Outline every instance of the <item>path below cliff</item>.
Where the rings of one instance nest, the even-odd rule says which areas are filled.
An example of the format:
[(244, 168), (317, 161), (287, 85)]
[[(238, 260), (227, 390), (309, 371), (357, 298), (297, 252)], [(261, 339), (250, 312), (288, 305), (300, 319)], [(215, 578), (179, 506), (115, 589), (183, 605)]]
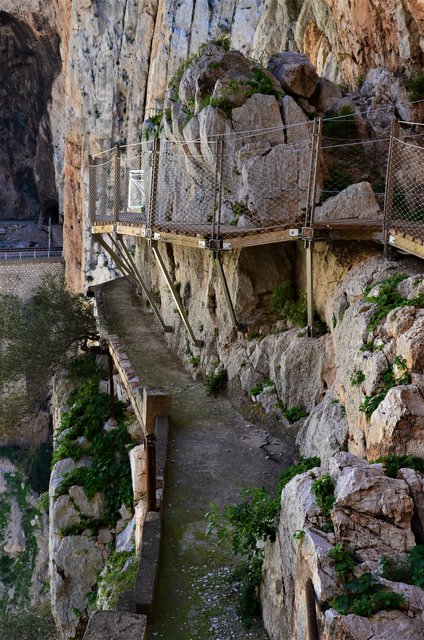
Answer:
[(243, 488), (255, 485), (265, 486), (273, 492), (281, 470), (291, 462), (292, 446), (289, 434), (282, 434), (278, 444), (275, 437), (271, 438), (278, 462), (268, 457), (265, 447), (267, 432), (244, 419), (225, 397), (214, 398), (207, 395), (202, 382), (194, 380), (184, 369), (182, 364), (168, 349), (154, 317), (146, 309), (124, 279), (102, 286), (109, 331), (119, 335), (141, 379), (151, 386), (167, 386), (172, 394), (172, 412), (164, 511), (164, 533), (156, 620), (149, 630), (150, 640), (243, 640), (248, 638), (261, 640), (267, 637), (259, 622), (247, 631), (235, 613), (236, 593), (228, 578), (233, 560), (230, 549), (216, 546), (205, 534), (207, 523), (205, 516), (213, 499), (220, 505), (237, 502)]

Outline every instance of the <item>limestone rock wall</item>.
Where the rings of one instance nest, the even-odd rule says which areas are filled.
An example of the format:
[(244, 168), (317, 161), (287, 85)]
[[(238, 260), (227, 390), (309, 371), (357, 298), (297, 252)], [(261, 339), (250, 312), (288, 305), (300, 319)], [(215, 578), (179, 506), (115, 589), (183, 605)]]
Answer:
[[(398, 562), (406, 562), (410, 551), (414, 548), (416, 529), (411, 522), (412, 513), (419, 503), (404, 478), (405, 474), (422, 475), (409, 469), (401, 470), (396, 479), (387, 477), (380, 464), (371, 464), (348, 453), (337, 453), (326, 468), (318, 468), (294, 478), (282, 491), (280, 523), (275, 541), (267, 543), (264, 567), (264, 578), (261, 588), (262, 607), (265, 626), (272, 640), (300, 640), (308, 636), (305, 591), (306, 580), (310, 579), (318, 602), (317, 611), (320, 637), (329, 640), (358, 640), (370, 636), (383, 640), (403, 633), (408, 637), (421, 638), (424, 601), (423, 591), (418, 587), (400, 582), (392, 582), (384, 577), (380, 557), (387, 556)], [(365, 573), (371, 574), (371, 580), (405, 597), (403, 610), (381, 611), (369, 618), (354, 614), (342, 615), (332, 607), (332, 600), (344, 592), (344, 582), (356, 580)], [(313, 483), (325, 476), (331, 478), (334, 494), (334, 503), (329, 518), (325, 519), (314, 495)], [(344, 580), (337, 573), (335, 561), (328, 555), (337, 543), (350, 551), (354, 560), (352, 571)], [(335, 530), (328, 533), (329, 521)]]

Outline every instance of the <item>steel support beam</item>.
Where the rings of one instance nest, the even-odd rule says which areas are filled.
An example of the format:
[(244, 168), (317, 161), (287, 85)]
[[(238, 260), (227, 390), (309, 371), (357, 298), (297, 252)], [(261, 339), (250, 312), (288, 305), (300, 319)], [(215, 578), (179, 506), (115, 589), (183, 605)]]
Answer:
[(193, 344), (199, 348), (204, 346), (204, 342), (196, 338), (192, 328), (178, 292), (162, 258), (158, 250), (156, 241), (151, 241), (151, 247), (154, 255), (170, 290), (174, 301), (177, 307), (180, 316), (186, 329), (189, 334)]
[(224, 271), (222, 265), (220, 256), (220, 252), (214, 252), (214, 257), (218, 272), (221, 282), (223, 288), (224, 294), (231, 319), (233, 327), (236, 329), (238, 328), (238, 323), (236, 317), (234, 308), (228, 286)]
[(400, 129), (400, 123), (394, 115), (391, 129), (386, 179), (386, 185), (384, 199), (384, 214), (383, 231), (384, 257), (390, 259), (392, 254), (392, 250), (389, 243), (389, 230), (392, 220), (393, 202), (394, 180), (394, 166), (395, 140), (399, 137)]
[[(99, 243), (111, 257), (125, 275), (130, 277), (136, 284), (140, 285), (143, 291), (150, 303), (153, 311), (163, 330), (168, 333), (173, 332), (173, 327), (166, 325), (158, 308), (146, 284), (137, 269), (133, 271), (130, 264), (114, 250), (112, 248), (100, 235), (97, 239)], [(110, 235), (109, 237), (116, 247), (115, 241)]]

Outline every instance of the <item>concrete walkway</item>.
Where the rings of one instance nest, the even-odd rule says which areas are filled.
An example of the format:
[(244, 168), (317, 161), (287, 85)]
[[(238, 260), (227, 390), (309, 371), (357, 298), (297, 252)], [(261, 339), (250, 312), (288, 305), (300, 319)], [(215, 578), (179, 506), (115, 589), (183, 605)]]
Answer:
[(103, 292), (108, 329), (119, 336), (143, 382), (151, 386), (167, 386), (172, 394), (171, 431), (165, 494), (164, 531), (159, 588), (155, 622), (149, 628), (149, 640), (243, 640), (249, 638), (260, 640), (268, 638), (259, 622), (247, 631), (240, 622), (235, 611), (236, 593), (228, 578), (229, 568), (234, 561), (230, 550), (216, 545), (205, 534), (207, 523), (205, 516), (213, 499), (220, 505), (230, 502), (238, 502), (242, 488), (257, 485), (274, 488), (280, 471), (291, 462), (292, 451), (288, 434), (287, 443), (279, 445), (282, 460), (278, 463), (268, 458), (265, 448), (266, 432), (246, 421), (225, 397), (214, 398), (207, 395), (201, 382), (194, 381), (177, 358), (169, 352), (153, 315), (147, 311), (125, 281), (120, 280), (103, 286)]

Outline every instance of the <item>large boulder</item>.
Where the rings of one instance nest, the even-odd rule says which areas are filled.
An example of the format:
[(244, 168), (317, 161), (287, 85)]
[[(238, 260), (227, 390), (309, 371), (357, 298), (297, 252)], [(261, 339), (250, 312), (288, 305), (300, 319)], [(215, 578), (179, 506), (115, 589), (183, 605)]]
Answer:
[(356, 464), (356, 458), (350, 454), (338, 453), (330, 462), (330, 474), (337, 477), (335, 488), (335, 502), (331, 517), (333, 522), (336, 539), (349, 549), (355, 549), (357, 557), (363, 561), (377, 561), (381, 556), (391, 554), (398, 555), (407, 554), (415, 545), (415, 539), (411, 529), (411, 520), (414, 505), (409, 493), (408, 486), (405, 481), (386, 477), (381, 465)]
[(315, 219), (320, 220), (353, 219), (363, 219), (380, 220), (382, 217), (382, 212), (377, 202), (371, 185), (367, 182), (362, 182), (351, 185), (336, 195), (327, 199), (322, 205), (317, 207), (315, 213)]
[(312, 64), (307, 56), (299, 52), (289, 51), (276, 54), (269, 60), (268, 68), (280, 82), (284, 90), (299, 96), (306, 98), (310, 98), (314, 93), (317, 87), (318, 79), (318, 75), (315, 68)]

